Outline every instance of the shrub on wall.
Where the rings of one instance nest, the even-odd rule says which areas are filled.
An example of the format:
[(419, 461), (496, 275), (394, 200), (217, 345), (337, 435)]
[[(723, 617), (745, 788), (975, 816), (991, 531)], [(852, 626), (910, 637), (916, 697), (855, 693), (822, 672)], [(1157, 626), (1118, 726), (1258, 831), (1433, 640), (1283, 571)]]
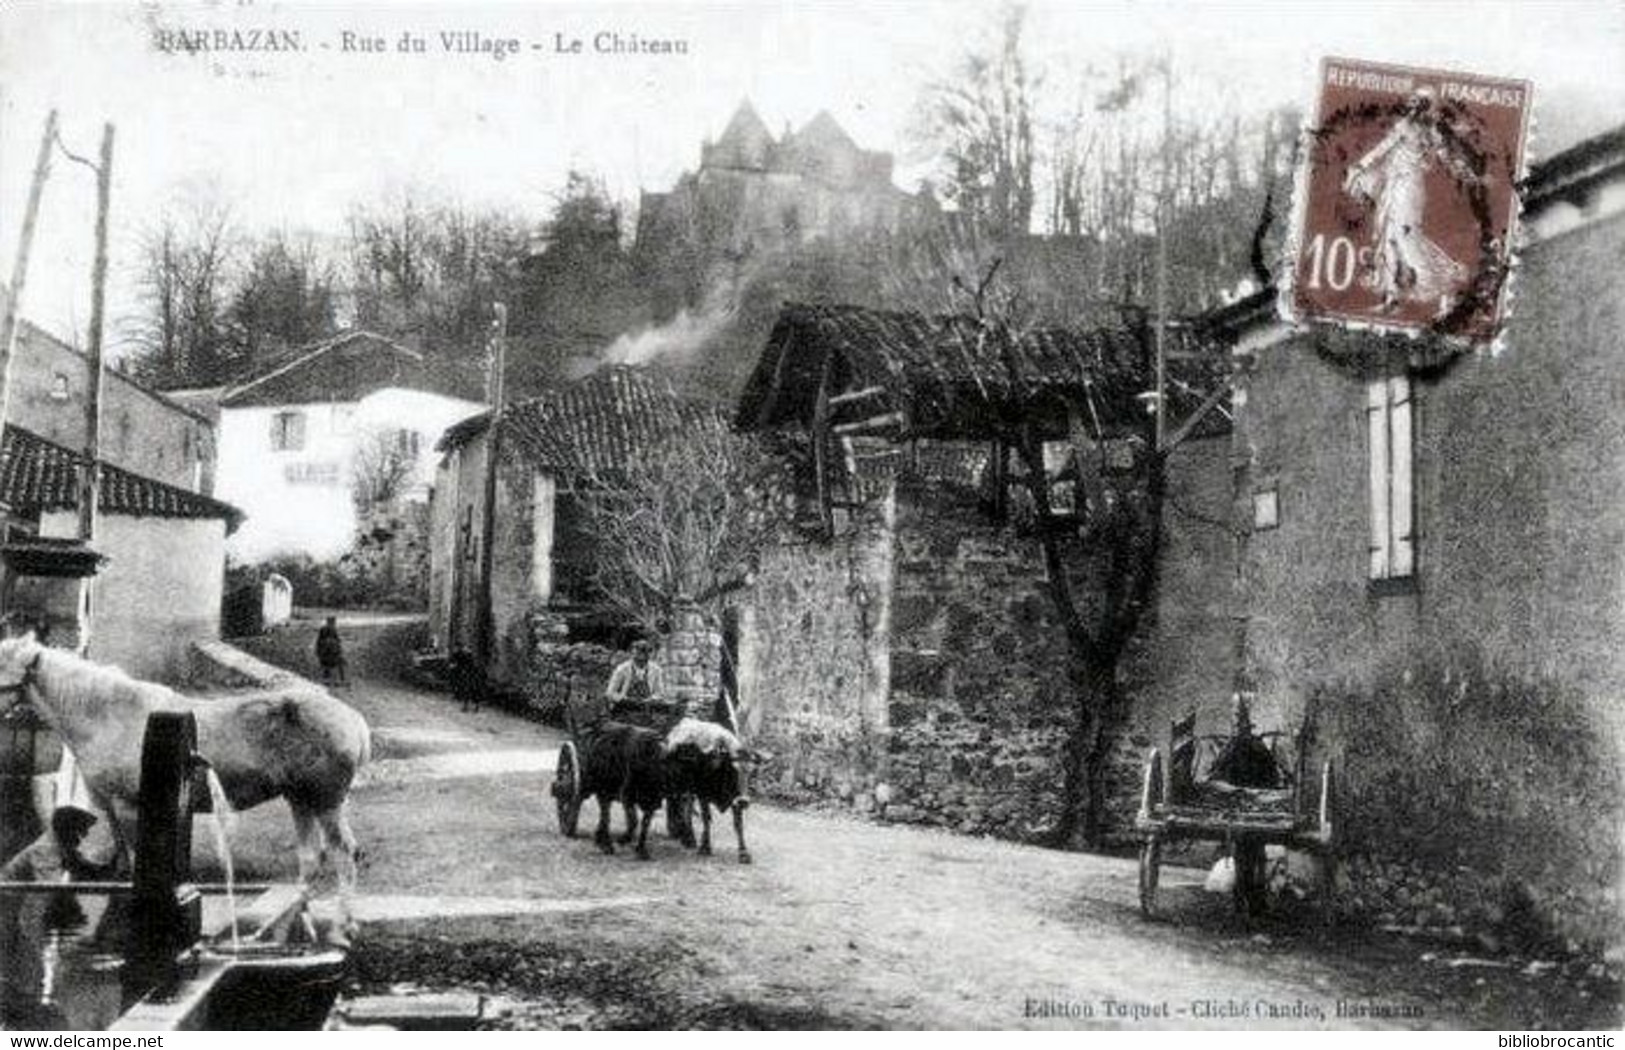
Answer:
[(1339, 751), (1345, 774), (1339, 800), (1345, 854), (1405, 858), (1435, 872), (1471, 871), (1500, 886), (1500, 908), (1513, 915), (1536, 910), (1552, 928), (1536, 931), (1523, 916), (1525, 940), (1555, 939), (1558, 928), (1604, 939), (1618, 922), (1622, 780), (1619, 758), (1588, 714), (1584, 697), (1571, 687), (1496, 671), (1476, 653), (1382, 674), (1370, 689), (1330, 684), (1311, 693), (1309, 715)]

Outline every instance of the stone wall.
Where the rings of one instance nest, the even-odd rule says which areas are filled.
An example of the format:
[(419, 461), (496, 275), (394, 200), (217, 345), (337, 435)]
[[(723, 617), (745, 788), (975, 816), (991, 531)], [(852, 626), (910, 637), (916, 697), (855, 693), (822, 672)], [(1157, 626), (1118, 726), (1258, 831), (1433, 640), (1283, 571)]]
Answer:
[(721, 683), (721, 637), (698, 608), (684, 605), (675, 612), (669, 633), (661, 639), (657, 661), (662, 669), (670, 700), (680, 701), (690, 716), (710, 720)]
[(848, 530), (830, 543), (793, 536), (765, 553), (741, 615), (739, 665), (739, 710), (747, 742), (772, 754), (756, 778), (756, 788), (764, 794), (798, 800), (817, 798), (870, 799), (886, 756), (890, 654), (888, 645), (891, 596), (893, 505), (889, 499), (857, 515)]
[(1067, 725), (1065, 655), (1043, 585), (1042, 562), (1033, 541), (989, 520), (975, 503), (921, 489), (904, 491), (863, 513), (832, 542), (804, 541), (772, 551), (759, 571), (744, 621), (740, 670), (748, 738), (774, 755), (756, 785), (765, 793), (791, 799), (836, 801), (867, 812), (882, 802), (884, 818), (1024, 840), (1042, 839), (1060, 813), (1061, 767), (1059, 756)]
[(961, 502), (925, 491), (904, 492), (897, 517), (893, 610), (889, 766), (892, 796), (887, 816), (1031, 842), (1050, 835), (1060, 814), (1063, 773), (1061, 754), (1069, 723), (1066, 649), (1052, 611), (1036, 542), (990, 520), (973, 500)]
[(522, 630), (525, 656), (517, 666), (519, 672), (511, 690), (531, 712), (552, 723), (565, 724), (565, 712), (584, 698), (601, 698), (615, 666), (631, 654), (601, 645), (569, 641), (569, 626), (563, 616), (537, 602), (526, 614), (520, 627), (510, 627), (509, 636), (518, 638)]

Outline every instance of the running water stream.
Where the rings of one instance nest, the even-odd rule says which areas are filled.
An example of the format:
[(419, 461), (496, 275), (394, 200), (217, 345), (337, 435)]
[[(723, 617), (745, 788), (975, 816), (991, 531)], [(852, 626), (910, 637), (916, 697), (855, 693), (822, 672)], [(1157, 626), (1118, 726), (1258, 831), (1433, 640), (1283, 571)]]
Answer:
[(238, 912), (235, 895), (234, 860), (230, 843), (230, 835), (236, 825), (236, 816), (217, 773), (210, 767), (205, 773), (212, 804), (210, 816), (218, 854), (224, 870), (227, 903), (230, 920), (231, 948), (234, 953), (240, 952)]

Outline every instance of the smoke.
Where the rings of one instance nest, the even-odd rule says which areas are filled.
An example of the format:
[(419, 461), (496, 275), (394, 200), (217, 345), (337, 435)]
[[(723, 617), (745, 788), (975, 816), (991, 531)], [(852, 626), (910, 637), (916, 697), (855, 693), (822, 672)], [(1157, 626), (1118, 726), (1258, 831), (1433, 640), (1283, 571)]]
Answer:
[(721, 280), (714, 283), (698, 310), (682, 309), (668, 321), (622, 334), (595, 358), (577, 358), (570, 370), (572, 379), (579, 379), (605, 366), (648, 364), (658, 358), (669, 364), (682, 364), (690, 361), (734, 320), (738, 311), (740, 291), (746, 282), (741, 276), (728, 280)]
[(686, 361), (722, 330), (733, 315), (733, 310), (703, 310), (697, 314), (684, 309), (668, 322), (622, 335), (603, 352), (598, 363), (602, 365), (643, 365), (660, 356), (677, 363)]

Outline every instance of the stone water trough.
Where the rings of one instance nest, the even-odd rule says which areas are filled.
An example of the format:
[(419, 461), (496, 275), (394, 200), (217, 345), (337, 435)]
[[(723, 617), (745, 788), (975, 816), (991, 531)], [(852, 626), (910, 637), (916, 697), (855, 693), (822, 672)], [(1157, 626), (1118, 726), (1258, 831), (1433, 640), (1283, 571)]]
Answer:
[(347, 952), (319, 943), (302, 889), (289, 885), (198, 885), (190, 882), (192, 821), (201, 780), (195, 758), (195, 726), (189, 714), (162, 714), (150, 718), (142, 750), (139, 829), (131, 882), (0, 882), (0, 1028), (150, 1030), (317, 1029), (326, 1021), (346, 970)]

